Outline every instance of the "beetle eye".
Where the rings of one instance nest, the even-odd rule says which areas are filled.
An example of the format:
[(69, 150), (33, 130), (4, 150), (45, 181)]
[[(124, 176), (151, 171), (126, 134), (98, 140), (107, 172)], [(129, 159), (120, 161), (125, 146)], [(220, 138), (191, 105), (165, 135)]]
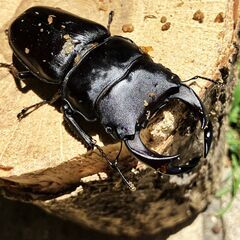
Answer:
[(112, 134), (113, 133), (113, 129), (109, 126), (108, 125), (105, 129), (105, 130), (108, 134)]

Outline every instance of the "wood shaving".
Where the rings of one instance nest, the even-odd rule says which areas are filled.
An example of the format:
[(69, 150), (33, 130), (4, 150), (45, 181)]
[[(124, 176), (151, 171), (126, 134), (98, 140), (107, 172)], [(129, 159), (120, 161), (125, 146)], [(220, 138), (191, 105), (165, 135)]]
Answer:
[(164, 31), (166, 31), (170, 28), (171, 24), (170, 22), (167, 22), (163, 25), (162, 26), (161, 30)]
[(153, 51), (153, 47), (151, 46), (139, 46), (139, 47), (142, 51), (143, 52), (148, 54), (149, 52)]
[(145, 15), (144, 17), (144, 21), (147, 19), (154, 19), (158, 18), (154, 15)]
[(133, 32), (134, 30), (134, 26), (131, 24), (124, 24), (122, 27), (122, 31), (126, 33), (127, 32)]
[(192, 19), (199, 22), (200, 23), (202, 23), (204, 18), (204, 16), (203, 12), (202, 12), (199, 10), (195, 12)]
[(218, 14), (215, 19), (214, 22), (217, 23), (222, 23), (224, 20), (224, 16), (223, 12), (222, 12), (218, 13)]
[(160, 20), (161, 23), (166, 23), (167, 22), (167, 18), (164, 16), (162, 16)]
[(28, 54), (29, 54), (30, 51), (29, 48), (25, 48), (25, 53)]
[(49, 25), (53, 23), (53, 18), (57, 16), (54, 15), (49, 15), (47, 20)]

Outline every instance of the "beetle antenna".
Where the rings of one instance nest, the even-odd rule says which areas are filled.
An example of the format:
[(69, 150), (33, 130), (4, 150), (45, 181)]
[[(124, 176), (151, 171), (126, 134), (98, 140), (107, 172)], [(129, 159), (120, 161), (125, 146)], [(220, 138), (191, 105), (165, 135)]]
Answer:
[(118, 153), (115, 159), (115, 161), (118, 161), (119, 159), (119, 157), (121, 153), (123, 145), (123, 141), (121, 141), (120, 144), (120, 148)]
[(131, 191), (135, 191), (136, 189), (136, 188), (133, 183), (127, 180), (121, 171), (118, 166), (118, 161), (117, 161), (120, 155), (122, 148), (122, 140), (121, 143), (120, 150), (117, 156), (114, 161), (113, 163), (110, 159), (109, 161), (109, 159), (105, 153), (102, 149), (101, 147), (96, 144), (93, 145), (98, 149), (98, 150), (104, 159), (108, 162), (109, 166), (117, 171), (121, 177), (123, 181), (128, 187)]
[(110, 33), (110, 26), (113, 20), (114, 12), (115, 11), (110, 11), (109, 14), (107, 28)]
[(206, 77), (203, 77), (198, 75), (196, 76), (195, 76), (189, 79), (181, 81), (184, 82), (186, 82), (194, 80), (200, 78), (200, 79), (208, 81), (213, 83), (216, 84), (220, 85), (221, 84), (218, 80), (214, 80)]

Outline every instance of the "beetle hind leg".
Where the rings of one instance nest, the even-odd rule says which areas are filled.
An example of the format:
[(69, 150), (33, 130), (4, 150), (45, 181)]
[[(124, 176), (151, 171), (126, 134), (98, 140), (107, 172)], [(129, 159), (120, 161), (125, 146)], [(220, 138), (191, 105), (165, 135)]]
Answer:
[(33, 76), (31, 72), (27, 70), (19, 71), (18, 70), (13, 64), (4, 63), (0, 63), (0, 68), (7, 68), (13, 76), (13, 77), (18, 79), (21, 80), (22, 80), (29, 77)]
[(22, 86), (22, 82), (20, 81), (27, 79), (25, 78), (33, 77), (33, 76), (31, 72), (27, 70), (19, 71), (13, 64), (1, 63), (0, 64), (0, 68), (7, 68), (14, 78), (16, 83), (17, 88), (22, 92), (24, 93), (28, 91), (29, 90), (26, 86), (24, 87)]

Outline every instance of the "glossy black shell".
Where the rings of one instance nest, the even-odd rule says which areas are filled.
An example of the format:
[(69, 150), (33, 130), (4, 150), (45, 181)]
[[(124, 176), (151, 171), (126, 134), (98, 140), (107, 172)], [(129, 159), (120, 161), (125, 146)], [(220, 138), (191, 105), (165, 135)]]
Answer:
[(161, 102), (170, 94), (177, 92), (180, 85), (180, 79), (168, 69), (161, 65), (154, 63), (150, 57), (146, 54), (131, 40), (120, 36), (110, 36), (109, 31), (102, 26), (94, 22), (79, 17), (59, 9), (46, 7), (34, 7), (27, 10), (13, 22), (9, 29), (9, 41), (15, 55), (26, 68), (38, 78), (43, 81), (53, 84), (62, 84), (62, 96), (74, 110), (76, 110), (88, 121), (100, 120), (104, 127), (114, 129), (114, 135), (121, 139), (135, 135), (136, 123), (155, 112), (154, 106)]
[(130, 40), (119, 36), (114, 36), (108, 38), (85, 55), (78, 65), (68, 74), (65, 80), (65, 89), (66, 97), (74, 108), (79, 110), (86, 118), (91, 119), (95, 117), (101, 120), (101, 123), (106, 127), (110, 127), (116, 131), (117, 136), (122, 140), (125, 136), (134, 136), (137, 121), (145, 114), (149, 114), (147, 110), (150, 109), (154, 114), (154, 105), (158, 105), (159, 102), (164, 102), (164, 100), (169, 94), (177, 92), (179, 87), (179, 78), (168, 69), (161, 65), (154, 63), (149, 56), (141, 51), (137, 45)]
[(48, 83), (58, 85), (59, 89), (56, 95), (61, 97), (64, 118), (77, 137), (81, 138), (87, 147), (100, 149), (92, 138), (84, 130), (78, 116), (79, 114), (87, 121), (99, 121), (111, 136), (124, 141), (127, 147), (138, 159), (161, 172), (169, 174), (179, 174), (193, 169), (201, 159), (201, 155), (191, 157), (187, 164), (172, 166), (173, 161), (179, 161), (179, 155), (167, 156), (159, 154), (147, 148), (141, 140), (140, 131), (144, 128), (151, 117), (171, 100), (176, 99), (183, 101), (191, 109), (201, 122), (201, 127), (204, 131), (204, 149), (203, 154), (205, 158), (210, 149), (212, 138), (212, 125), (207, 115), (202, 102), (191, 88), (181, 83), (179, 77), (161, 64), (154, 63), (149, 55), (145, 53), (131, 40), (120, 36), (110, 36), (108, 29), (94, 22), (81, 18), (63, 10), (47, 7), (34, 7), (27, 10), (17, 18), (13, 22), (9, 29), (9, 41), (15, 56), (29, 72), (40, 80)]
[(43, 81), (54, 84), (60, 84), (69, 70), (73, 67), (75, 58), (79, 52), (84, 52), (88, 45), (99, 43), (110, 35), (107, 29), (101, 25), (86, 19), (81, 18), (63, 10), (55, 8), (45, 7), (32, 7), (20, 15), (12, 24), (9, 29), (9, 42), (16, 56), (29, 71)]

